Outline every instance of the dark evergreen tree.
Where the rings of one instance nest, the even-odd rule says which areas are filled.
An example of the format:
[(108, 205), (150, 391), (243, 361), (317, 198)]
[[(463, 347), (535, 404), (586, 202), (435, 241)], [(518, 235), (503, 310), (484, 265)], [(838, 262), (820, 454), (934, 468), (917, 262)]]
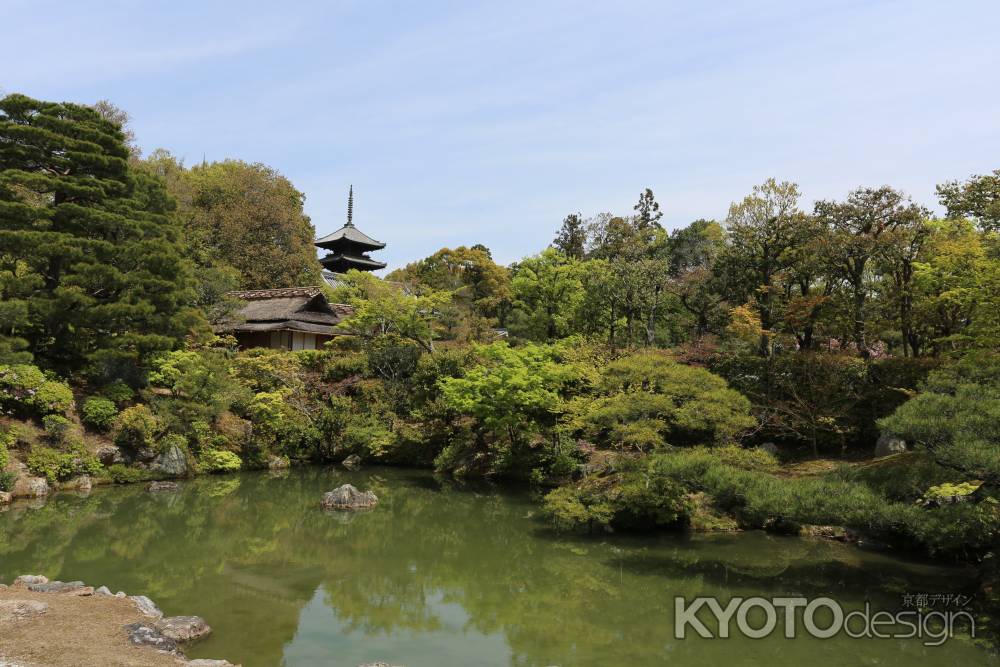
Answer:
[(560, 229), (552, 245), (566, 256), (576, 259), (583, 259), (585, 254), (585, 248), (587, 236), (585, 224), (578, 212), (566, 216)]
[(129, 170), (129, 151), (120, 128), (89, 107), (74, 104), (41, 102), (19, 94), (0, 99), (0, 298), (4, 315), (0, 354), (29, 350), (40, 364), (63, 371), (87, 369), (98, 379), (125, 378), (133, 382), (141, 382), (143, 362), (151, 352), (173, 348), (181, 338), (205, 323), (192, 304), (189, 269), (179, 250), (178, 231), (167, 214), (173, 205), (160, 181), (149, 175)]

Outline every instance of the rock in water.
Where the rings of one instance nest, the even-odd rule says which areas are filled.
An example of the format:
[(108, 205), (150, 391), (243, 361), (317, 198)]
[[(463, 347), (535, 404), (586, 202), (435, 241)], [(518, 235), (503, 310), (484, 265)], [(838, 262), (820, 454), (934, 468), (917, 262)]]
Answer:
[(883, 433), (879, 438), (876, 444), (874, 456), (878, 458), (900, 453), (907, 452), (906, 442), (897, 436), (887, 433)]
[(150, 464), (150, 469), (155, 472), (174, 477), (179, 477), (185, 475), (187, 471), (187, 462), (184, 452), (180, 447), (173, 445), (164, 452), (155, 458)]
[(163, 613), (157, 608), (150, 598), (140, 595), (129, 596), (128, 599), (132, 600), (141, 613), (144, 615), (159, 619), (163, 617)]
[(15, 585), (24, 584), (22, 585), (41, 584), (47, 583), (50, 581), (44, 575), (20, 575), (14, 580), (13, 584)]
[(185, 663), (185, 667), (237, 667), (225, 660), (205, 659), (194, 659), (196, 660), (191, 660)]
[(156, 629), (164, 636), (178, 642), (185, 642), (195, 640), (207, 635), (212, 631), (210, 627), (200, 616), (176, 616), (162, 619), (155, 624)]
[(0, 505), (8, 504), (12, 502), (13, 498), (13, 493), (0, 491)]
[(151, 646), (161, 651), (174, 652), (178, 649), (175, 641), (163, 635), (154, 627), (148, 624), (142, 623), (133, 623), (124, 626), (130, 641), (133, 645), (140, 646)]
[(41, 498), (47, 496), (49, 492), (49, 486), (47, 480), (43, 477), (32, 477), (22, 476), (17, 479), (12, 490), (13, 497)]
[(371, 491), (361, 492), (352, 485), (345, 484), (332, 491), (325, 493), (322, 498), (321, 504), (324, 509), (349, 510), (365, 509), (373, 507), (378, 503), (378, 497)]
[(175, 491), (179, 488), (177, 483), (168, 481), (154, 481), (147, 485), (146, 490), (150, 492)]
[(35, 600), (4, 600), (0, 602), (0, 623), (19, 620), (40, 615), (46, 612), (50, 606), (47, 603)]
[(343, 459), (342, 464), (346, 469), (351, 470), (356, 470), (360, 467), (362, 462), (360, 456), (353, 454)]
[(290, 467), (290, 460), (286, 457), (274, 455), (269, 455), (267, 464), (269, 470), (283, 470)]
[(92, 481), (89, 475), (82, 475), (71, 479), (63, 483), (60, 488), (64, 490), (74, 490), (84, 494), (89, 493), (92, 489)]

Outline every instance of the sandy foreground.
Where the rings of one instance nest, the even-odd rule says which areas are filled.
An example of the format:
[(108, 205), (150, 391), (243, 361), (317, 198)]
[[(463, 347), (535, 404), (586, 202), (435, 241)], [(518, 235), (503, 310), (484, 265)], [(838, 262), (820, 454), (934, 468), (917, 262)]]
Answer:
[(0, 667), (177, 667), (181, 665), (224, 665), (229, 663), (209, 661), (188, 661), (181, 656), (160, 651), (151, 646), (132, 646), (124, 626), (133, 623), (151, 621), (150, 617), (143, 615), (132, 600), (112, 596), (80, 595), (73, 593), (39, 592), (30, 591), (23, 583), (0, 589)]

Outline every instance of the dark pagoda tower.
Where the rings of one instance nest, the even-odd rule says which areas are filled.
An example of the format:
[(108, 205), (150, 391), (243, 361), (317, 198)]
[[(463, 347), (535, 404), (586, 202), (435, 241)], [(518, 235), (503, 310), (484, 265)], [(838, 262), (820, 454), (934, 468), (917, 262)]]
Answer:
[(384, 268), (387, 264), (372, 259), (366, 253), (384, 248), (386, 244), (375, 240), (358, 230), (353, 224), (353, 185), (349, 192), (347, 222), (343, 227), (315, 241), (316, 246), (329, 252), (320, 261), (326, 272), (343, 273), (351, 269), (366, 271), (372, 271)]

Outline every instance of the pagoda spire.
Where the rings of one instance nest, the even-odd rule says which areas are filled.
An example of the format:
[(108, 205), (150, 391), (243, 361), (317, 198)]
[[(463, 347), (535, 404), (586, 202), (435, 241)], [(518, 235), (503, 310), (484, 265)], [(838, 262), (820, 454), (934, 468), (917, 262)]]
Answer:
[(353, 185), (350, 185), (349, 194), (347, 214), (347, 221), (346, 226), (353, 227), (352, 217), (353, 219)]

